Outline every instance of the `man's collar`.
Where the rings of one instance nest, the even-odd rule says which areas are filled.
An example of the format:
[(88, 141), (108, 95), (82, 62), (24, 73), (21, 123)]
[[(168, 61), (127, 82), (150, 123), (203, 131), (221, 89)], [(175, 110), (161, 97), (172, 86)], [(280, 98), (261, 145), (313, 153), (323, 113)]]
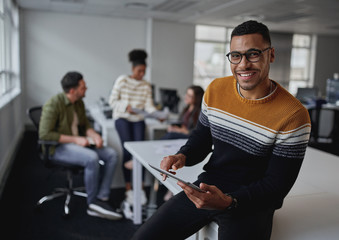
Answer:
[(69, 105), (72, 104), (70, 100), (68, 98), (65, 92), (64, 91), (63, 96), (65, 105)]

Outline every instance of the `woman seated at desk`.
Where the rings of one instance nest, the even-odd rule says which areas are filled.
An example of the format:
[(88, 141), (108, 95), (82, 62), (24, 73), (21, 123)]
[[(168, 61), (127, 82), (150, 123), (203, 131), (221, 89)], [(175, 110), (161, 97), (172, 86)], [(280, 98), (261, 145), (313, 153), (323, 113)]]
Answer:
[[(188, 138), (190, 133), (195, 127), (197, 123), (201, 109), (202, 98), (205, 91), (199, 86), (191, 85), (187, 90), (184, 99), (186, 106), (181, 113), (177, 122), (170, 125), (168, 127), (166, 135), (161, 138), (162, 140), (169, 139), (184, 139)], [(174, 194), (168, 190), (164, 197), (165, 201), (169, 200)]]
[(175, 139), (188, 138), (190, 133), (195, 127), (197, 123), (199, 116), (201, 108), (202, 98), (205, 91), (199, 86), (191, 85), (187, 90), (184, 99), (186, 106), (181, 113), (177, 122), (170, 124), (168, 127), (166, 135), (161, 138), (164, 139)]

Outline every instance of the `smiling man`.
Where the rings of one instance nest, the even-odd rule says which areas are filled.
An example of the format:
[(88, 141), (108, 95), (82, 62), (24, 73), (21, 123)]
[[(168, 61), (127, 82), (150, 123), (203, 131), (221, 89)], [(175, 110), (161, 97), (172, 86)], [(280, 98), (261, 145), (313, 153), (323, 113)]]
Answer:
[(293, 185), (298, 175), (302, 163), (309, 138), (311, 126), (308, 113), (301, 103), (276, 82), (269, 78), (270, 64), (275, 60), (275, 51), (272, 47), (268, 28), (264, 24), (253, 21), (247, 21), (238, 26), (233, 30), (231, 38), (230, 51), (226, 56), (230, 62), (233, 76), (215, 79), (208, 87), (203, 98), (202, 108), (197, 126), (186, 143), (177, 154), (165, 157), (160, 164), (161, 168), (167, 171), (177, 170), (185, 166), (192, 166), (204, 160), (211, 151), (212, 154), (195, 184), (207, 192), (203, 193), (178, 182), (183, 191), (172, 198), (160, 207), (158, 211), (135, 233), (134, 239), (185, 239), (213, 220), (219, 224), (218, 239), (235, 239), (239, 240), (258, 239), (263, 240), (270, 239), (272, 228), (272, 221), (275, 210), (282, 207), (283, 201)]

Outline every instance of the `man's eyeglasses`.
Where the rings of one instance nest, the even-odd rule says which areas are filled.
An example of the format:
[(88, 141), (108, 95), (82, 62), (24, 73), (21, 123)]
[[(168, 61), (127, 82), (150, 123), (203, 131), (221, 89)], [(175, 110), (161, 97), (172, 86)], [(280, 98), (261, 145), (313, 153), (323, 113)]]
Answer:
[(245, 52), (246, 53), (242, 53), (235, 51), (231, 52), (227, 54), (226, 55), (226, 56), (231, 63), (234, 64), (238, 64), (241, 62), (243, 55), (246, 57), (247, 61), (251, 62), (252, 63), (258, 62), (262, 53), (272, 48), (273, 47), (269, 47), (267, 48), (262, 50), (256, 49), (251, 49)]

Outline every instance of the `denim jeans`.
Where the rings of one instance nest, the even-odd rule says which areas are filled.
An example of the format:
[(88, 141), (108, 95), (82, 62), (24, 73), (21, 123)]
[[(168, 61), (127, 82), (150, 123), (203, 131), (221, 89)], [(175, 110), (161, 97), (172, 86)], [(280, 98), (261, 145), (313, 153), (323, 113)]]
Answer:
[[(92, 149), (84, 147), (71, 143), (67, 144), (62, 144), (55, 148), (55, 152), (52, 158), (55, 162), (61, 162), (65, 163), (72, 164), (84, 167), (84, 181), (87, 194), (87, 203), (89, 204), (98, 199), (105, 200), (109, 198), (111, 185), (113, 176), (117, 162), (117, 154), (112, 148), (106, 147), (101, 148), (97, 149)], [(101, 177), (101, 165), (99, 164), (99, 160), (103, 160), (105, 164), (104, 164)]]
[[(144, 121), (132, 122), (122, 118), (115, 120), (115, 127), (119, 135), (121, 141), (122, 147), (126, 141), (141, 141), (145, 140), (145, 128), (146, 126)], [(124, 163), (132, 159), (132, 157), (130, 153), (123, 147), (123, 170), (124, 178), (126, 183), (130, 183), (132, 174), (131, 175), (131, 170), (128, 169), (124, 167)]]
[(176, 132), (169, 132), (165, 134), (161, 139), (161, 140), (174, 139), (187, 139), (189, 138), (189, 134), (180, 133)]

